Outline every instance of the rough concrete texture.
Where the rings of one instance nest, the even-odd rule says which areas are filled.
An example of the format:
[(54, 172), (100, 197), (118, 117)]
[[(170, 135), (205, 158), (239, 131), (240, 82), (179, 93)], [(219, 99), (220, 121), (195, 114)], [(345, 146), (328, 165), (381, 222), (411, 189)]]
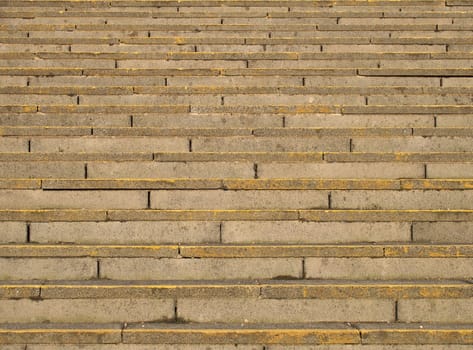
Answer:
[[(70, 350), (262, 350), (263, 345), (220, 345), (204, 344), (200, 345), (178, 344), (167, 345), (165, 344), (147, 345), (131, 344), (87, 345), (43, 345), (39, 344), (37, 345), (30, 345), (29, 347), (34, 350), (57, 350), (61, 349)], [(13, 346), (12, 349), (7, 348), (4, 350), (18, 350)]]
[(0, 231), (3, 233), (0, 237), (0, 243), (21, 243), (26, 242), (27, 238), (27, 228), (25, 224), (20, 222), (4, 222), (0, 224)]
[(117, 209), (123, 209), (134, 208), (138, 209), (147, 207), (147, 193), (144, 191), (129, 191), (125, 192), (111, 191), (83, 191), (79, 192), (75, 191), (32, 191), (0, 190), (0, 208), (5, 209), (49, 209), (53, 208), (88, 209), (100, 209), (104, 208)]
[(259, 165), (258, 169), (260, 178), (328, 178), (351, 179), (355, 178), (364, 179), (368, 178), (379, 179), (384, 178), (388, 179), (407, 178), (416, 178), (423, 177), (424, 171), (422, 164), (403, 164), (381, 163), (322, 163), (284, 164), (264, 163)]
[(0, 3), (0, 350), (283, 350), (471, 350), (473, 345), (473, 179), (473, 38), (473, 2), (468, 0), (205, 0), (17, 0)]
[(0, 275), (0, 280), (49, 280), (74, 279), (83, 280), (95, 278), (97, 274), (97, 264), (95, 259), (86, 258), (64, 259), (55, 258), (39, 259), (17, 258), (19, 259), (0, 258), (0, 265), (2, 273)]
[[(297, 222), (231, 222), (224, 222), (222, 228), (222, 241), (225, 243), (284, 243), (292, 244), (299, 243), (324, 243), (359, 242), (406, 241), (410, 240), (410, 225), (405, 223), (321, 223)], [(286, 234), (291, 231), (290, 235)]]
[(151, 207), (157, 209), (262, 209), (269, 209), (276, 208), (280, 209), (315, 208), (328, 208), (328, 193), (324, 191), (219, 191), (151, 191)]
[(128, 259), (103, 259), (101, 262), (101, 271), (103, 278), (129, 280), (141, 280), (145, 279), (158, 280), (190, 280), (201, 279), (206, 280), (257, 279), (288, 278), (290, 279), (302, 277), (302, 259), (292, 258), (242, 258), (240, 259)]
[(244, 162), (238, 163), (230, 162), (212, 163), (214, 162), (202, 163), (186, 163), (172, 162), (168, 163), (150, 162), (122, 162), (118, 163), (112, 162), (93, 162), (88, 165), (88, 176), (91, 178), (254, 178), (254, 173), (253, 164)]
[(343, 321), (356, 322), (360, 321), (369, 322), (389, 322), (394, 320), (394, 305), (391, 301), (379, 300), (365, 300), (359, 299), (355, 301), (345, 300), (284, 300), (222, 299), (214, 298), (209, 300), (183, 299), (178, 301), (178, 315), (184, 319), (193, 322), (218, 322), (241, 323), (289, 323), (312, 322), (338, 322)]
[(443, 258), (429, 258), (425, 259), (417, 258), (406, 259), (398, 258), (383, 259), (361, 258), (306, 258), (307, 277), (311, 278), (344, 279), (354, 279), (359, 280), (366, 279), (370, 280), (411, 279), (456, 279), (470, 275), (473, 270), (471, 263), (471, 259), (463, 258), (455, 258), (451, 259)]
[(93, 302), (86, 299), (64, 300), (50, 300), (36, 301), (24, 299), (22, 300), (11, 300), (3, 301), (1, 306), (2, 314), (1, 322), (9, 322), (13, 323), (24, 322), (42, 322), (65, 323), (84, 323), (88, 322), (97, 323), (128, 322), (169, 320), (174, 317), (174, 303), (172, 300), (128, 299), (99, 299)]
[(280, 350), (284, 349), (291, 350), (457, 350), (467, 350), (469, 345), (326, 345), (290, 346), (286, 346), (272, 345), (267, 347), (268, 350)]
[(459, 299), (451, 300), (439, 299), (434, 301), (420, 300), (405, 300), (399, 301), (399, 319), (404, 322), (439, 322), (437, 323), (447, 322), (470, 323), (473, 319), (471, 310), (472, 306), (471, 299)]
[(473, 191), (417, 191), (413, 190), (408, 192), (390, 191), (332, 191), (332, 208), (337, 209), (472, 209), (473, 201), (472, 202)]
[(460, 222), (456, 223), (452, 222), (427, 222), (425, 223), (415, 223), (413, 226), (413, 237), (415, 241), (423, 242), (448, 243), (456, 243), (461, 242), (473, 244), (473, 225), (469, 222)]
[(43, 243), (57, 243), (100, 244), (153, 244), (176, 243), (206, 243), (219, 241), (219, 222), (162, 222), (109, 222), (105, 223), (89, 222), (74, 223), (70, 222), (44, 223), (35, 223), (31, 224), (30, 233), (32, 242)]

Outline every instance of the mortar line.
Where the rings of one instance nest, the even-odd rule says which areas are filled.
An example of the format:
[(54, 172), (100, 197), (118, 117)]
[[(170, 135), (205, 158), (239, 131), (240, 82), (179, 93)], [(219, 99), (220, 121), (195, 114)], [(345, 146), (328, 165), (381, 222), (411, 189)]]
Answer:
[(31, 228), (30, 223), (27, 223), (26, 226), (26, 242), (29, 243), (31, 242)]
[(397, 299), (395, 302), (394, 308), (395, 306), (395, 322), (399, 322), (399, 306), (398, 302), (399, 303)]
[(174, 299), (174, 322), (178, 323), (178, 303), (177, 299)]
[(223, 222), (220, 222), (219, 227), (219, 243), (222, 243), (223, 241)]
[(359, 338), (360, 342), (360, 345), (363, 345), (363, 341), (362, 334), (360, 327), (356, 324), (348, 323), (345, 324), (353, 329), (358, 331)]

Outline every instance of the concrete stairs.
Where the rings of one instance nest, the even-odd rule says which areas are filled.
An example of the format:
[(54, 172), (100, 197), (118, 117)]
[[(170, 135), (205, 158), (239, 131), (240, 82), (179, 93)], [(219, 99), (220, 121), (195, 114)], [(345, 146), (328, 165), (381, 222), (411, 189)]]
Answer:
[(0, 0), (0, 350), (283, 350), (473, 350), (473, 2), (469, 0), (203, 0)]

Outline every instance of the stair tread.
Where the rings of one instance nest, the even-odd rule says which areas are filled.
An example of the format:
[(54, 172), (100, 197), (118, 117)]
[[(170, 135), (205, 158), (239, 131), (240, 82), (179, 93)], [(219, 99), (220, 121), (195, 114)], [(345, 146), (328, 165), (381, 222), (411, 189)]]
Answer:
[(472, 2), (465, 0), (0, 0), (0, 169), (0, 343), (25, 348), (71, 345), (132, 347), (146, 344), (170, 348), (250, 345), (256, 349), (315, 346), (364, 348), (430, 347), (466, 348), (473, 345), (472, 302), (473, 296), (473, 145), (473, 75)]
[(433, 343), (471, 344), (473, 340), (473, 332), (472, 325), (458, 324), (451, 325), (435, 324), (378, 324), (374, 323), (349, 325), (337, 323), (288, 324), (264, 325), (181, 324), (149, 323), (151, 324), (131, 324), (122, 330), (122, 324), (47, 324), (31, 324), (27, 325), (9, 324), (4, 324), (0, 330), (0, 338), (5, 343), (20, 343), (28, 338), (28, 342), (35, 343), (43, 342), (50, 343), (59, 337), (71, 343), (86, 343), (92, 341), (100, 343), (174, 343), (187, 344), (204, 343), (217, 344), (228, 343), (253, 344), (257, 343), (276, 344), (360, 344), (411, 344), (420, 338), (426, 344)]
[(16, 244), (0, 245), (0, 257), (119, 257), (186, 258), (234, 258), (257, 257), (351, 257), (417, 258), (447, 258), (451, 257), (460, 258), (468, 258), (473, 257), (473, 244), (450, 244), (446, 245), (413, 243), (398, 243), (396, 244), (318, 244), (254, 244), (248, 245), (223, 244), (191, 245), (184, 244), (174, 245), (90, 245), (76, 244), (72, 245), (66, 244)]
[(111, 190), (175, 189), (216, 190), (318, 190), (326, 189), (341, 190), (463, 190), (468, 190), (472, 188), (473, 179), (412, 179), (400, 180), (378, 179), (291, 179), (215, 179), (210, 178), (204, 179), (161, 178), (157, 179), (21, 179), (14, 178), (10, 179), (0, 179), (0, 189), (10, 189), (77, 190), (92, 190), (96, 189)]
[(473, 281), (425, 279), (421, 280), (309, 280), (265, 280), (261, 280), (171, 280), (159, 281), (148, 280), (144, 281), (96, 280), (72, 281), (22, 280), (10, 281), (6, 280), (0, 281), (0, 298), (5, 299), (34, 298), (41, 299), (73, 299), (130, 298), (207, 298), (212, 297), (282, 299), (393, 299), (399, 300), (404, 299), (467, 299), (473, 296)]
[(0, 221), (17, 221), (56, 222), (69, 221), (73, 222), (92, 221), (98, 222), (103, 221), (292, 221), (315, 222), (405, 222), (429, 222), (433, 221), (458, 222), (466, 222), (473, 221), (473, 210), (377, 210), (349, 210), (345, 209), (333, 210), (279, 210), (275, 209), (241, 210), (182, 210), (140, 209), (132, 210), (124, 209), (120, 210), (92, 209), (32, 209), (28, 210), (2, 209), (0, 213)]

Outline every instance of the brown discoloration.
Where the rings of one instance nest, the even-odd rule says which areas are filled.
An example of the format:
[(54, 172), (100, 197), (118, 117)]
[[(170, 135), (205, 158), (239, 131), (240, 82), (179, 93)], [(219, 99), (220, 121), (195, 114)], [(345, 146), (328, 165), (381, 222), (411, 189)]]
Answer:
[(473, 245), (405, 245), (401, 246), (384, 246), (384, 253), (386, 257), (424, 257), (428, 258), (449, 257), (473, 257)]
[(265, 298), (275, 298), (279, 299), (294, 298), (338, 299), (351, 298), (383, 298), (396, 300), (401, 299), (421, 299), (450, 298), (470, 298), (473, 294), (473, 285), (465, 283), (437, 283), (427, 284), (422, 282), (393, 284), (387, 283), (362, 283), (352, 284), (348, 282), (343, 282), (334, 284), (326, 283), (320, 283), (296, 285), (262, 285), (262, 296)]
[(0, 189), (16, 189), (20, 190), (31, 189), (40, 189), (42, 184), (41, 180), (33, 179), (0, 179)]
[(473, 218), (473, 210), (314, 210), (310, 211), (302, 210), (300, 213), (300, 219), (310, 221), (346, 221), (350, 222), (361, 221), (378, 222), (391, 221), (409, 222), (416, 221), (471, 221)]
[(152, 221), (156, 220), (169, 221), (214, 221), (255, 220), (272, 220), (276, 221), (285, 220), (298, 220), (298, 210), (208, 210), (108, 210), (108, 220), (146, 221)]
[(360, 342), (358, 331), (354, 329), (249, 329), (185, 329), (126, 329), (123, 334), (124, 343), (142, 343), (149, 344), (158, 342), (180, 344), (184, 343), (191, 344), (205, 344), (209, 343), (224, 344), (253, 344), (257, 343), (270, 344), (356, 344)]
[(364, 256), (379, 257), (383, 256), (383, 248), (381, 247), (366, 245), (352, 246), (318, 245), (287, 245), (283, 246), (271, 245), (249, 245), (245, 246), (237, 245), (228, 246), (181, 246), (180, 251), (183, 257), (219, 258), (240, 257), (293, 257), (316, 256), (328, 256), (347, 257)]
[(106, 210), (66, 210), (42, 209), (40, 210), (0, 210), (0, 221), (33, 221), (38, 222), (61, 221), (106, 221)]
[(93, 343), (98, 344), (111, 344), (120, 342), (121, 336), (121, 330), (119, 326), (112, 328), (81, 329), (72, 327), (68, 328), (53, 327), (49, 328), (36, 328), (0, 329), (0, 344), (22, 344), (26, 343), (33, 344), (89, 344)]
[(428, 328), (418, 324), (417, 329), (414, 329), (415, 325), (413, 325), (412, 329), (375, 329), (361, 328), (360, 330), (363, 344), (473, 344), (473, 329), (469, 328), (463, 329), (457, 329), (453, 328), (447, 329), (436, 329), (435, 326)]
[(174, 258), (178, 258), (178, 245), (146, 246), (120, 245), (14, 245), (0, 245), (0, 256), (3, 257), (154, 257), (158, 258), (163, 257)]

